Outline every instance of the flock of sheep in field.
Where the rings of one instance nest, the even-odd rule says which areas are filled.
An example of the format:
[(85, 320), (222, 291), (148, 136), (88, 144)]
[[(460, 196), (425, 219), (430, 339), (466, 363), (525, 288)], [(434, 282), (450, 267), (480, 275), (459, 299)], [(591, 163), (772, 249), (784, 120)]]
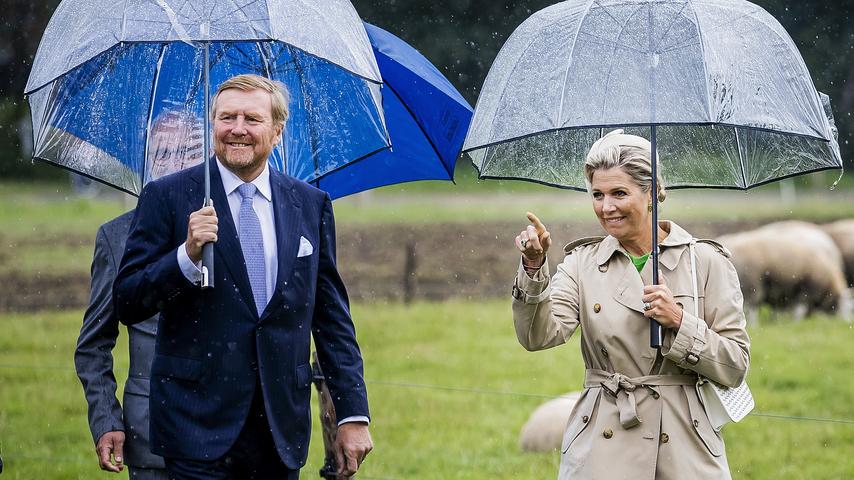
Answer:
[[(800, 221), (785, 221), (768, 224), (754, 230), (726, 235), (716, 239), (732, 253), (730, 259), (737, 271), (744, 298), (744, 308), (749, 325), (757, 325), (759, 309), (764, 305), (770, 306), (773, 314), (784, 313), (797, 320), (814, 313), (823, 313), (838, 316), (846, 321), (851, 321), (852, 308), (851, 293), (854, 289), (854, 218), (821, 225)], [(531, 415), (521, 430), (519, 444), (523, 451), (552, 451), (560, 447), (565, 425), (581, 392), (572, 392), (541, 404)]]

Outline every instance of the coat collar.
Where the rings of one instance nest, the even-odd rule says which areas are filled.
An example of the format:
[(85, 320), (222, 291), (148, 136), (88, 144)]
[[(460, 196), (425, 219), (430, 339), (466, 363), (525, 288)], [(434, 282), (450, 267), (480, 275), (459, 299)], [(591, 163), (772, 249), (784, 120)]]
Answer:
[[(661, 251), (659, 258), (659, 263), (671, 271), (675, 268), (686, 246), (692, 242), (693, 238), (689, 233), (672, 221), (660, 221), (659, 224), (665, 231), (669, 231), (668, 236), (660, 243)], [(600, 244), (596, 256), (596, 261), (597, 265), (605, 265), (617, 251), (628, 254), (615, 237), (608, 235)]]

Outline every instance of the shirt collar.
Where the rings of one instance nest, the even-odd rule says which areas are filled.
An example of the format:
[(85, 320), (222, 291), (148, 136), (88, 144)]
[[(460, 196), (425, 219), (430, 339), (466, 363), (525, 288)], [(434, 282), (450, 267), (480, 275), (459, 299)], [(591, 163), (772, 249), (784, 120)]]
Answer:
[[(227, 196), (231, 194), (241, 185), (245, 182), (234, 173), (222, 164), (217, 156), (217, 164), (225, 192)], [(271, 190), (269, 164), (265, 162), (264, 169), (255, 179), (250, 182), (256, 186), (258, 193), (268, 201), (271, 201)]]
[[(670, 247), (685, 246), (692, 242), (692, 237), (689, 233), (672, 221), (662, 221), (658, 223), (666, 230), (669, 230), (668, 236), (660, 243), (661, 247)], [(617, 250), (624, 251), (615, 237), (608, 235), (601, 243), (598, 250), (596, 260), (598, 265), (606, 264)], [(682, 249), (668, 248), (661, 248), (660, 262), (672, 269), (682, 252)]]

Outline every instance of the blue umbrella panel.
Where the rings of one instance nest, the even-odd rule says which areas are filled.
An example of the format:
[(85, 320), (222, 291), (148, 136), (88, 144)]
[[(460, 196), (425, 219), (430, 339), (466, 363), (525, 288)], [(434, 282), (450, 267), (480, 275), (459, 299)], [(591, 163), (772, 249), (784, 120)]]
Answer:
[[(80, 173), (133, 194), (138, 194), (146, 182), (166, 174), (202, 161), (204, 118), (203, 48), (184, 42), (140, 42), (118, 44), (39, 89), (28, 93), (33, 115), (36, 157)], [(388, 139), (379, 103), (380, 85), (285, 43), (273, 41), (229, 41), (209, 43), (211, 90), (232, 75), (251, 73), (281, 81), (288, 88), (290, 117), (286, 125), (283, 140), (271, 155), (270, 162), (276, 168), (302, 180), (312, 181), (349, 163), (388, 148)]]
[(382, 92), (382, 104), (392, 148), (384, 150), (321, 177), (314, 183), (335, 198), (376, 187), (417, 180), (452, 180), (455, 164), (463, 143), (472, 115), (472, 107), (431, 62), (404, 41), (380, 28), (366, 23), (365, 27), (373, 49), (384, 85)]

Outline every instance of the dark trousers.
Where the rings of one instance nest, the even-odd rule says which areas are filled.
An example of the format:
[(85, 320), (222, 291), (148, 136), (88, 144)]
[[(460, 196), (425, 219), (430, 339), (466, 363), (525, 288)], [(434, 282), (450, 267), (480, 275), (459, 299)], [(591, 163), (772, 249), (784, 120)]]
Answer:
[(276, 449), (264, 407), (260, 380), (256, 385), (255, 392), (249, 414), (242, 430), (234, 444), (223, 457), (212, 461), (177, 459), (165, 457), (165, 461), (170, 480), (299, 480), (299, 470), (290, 470), (283, 463)]

